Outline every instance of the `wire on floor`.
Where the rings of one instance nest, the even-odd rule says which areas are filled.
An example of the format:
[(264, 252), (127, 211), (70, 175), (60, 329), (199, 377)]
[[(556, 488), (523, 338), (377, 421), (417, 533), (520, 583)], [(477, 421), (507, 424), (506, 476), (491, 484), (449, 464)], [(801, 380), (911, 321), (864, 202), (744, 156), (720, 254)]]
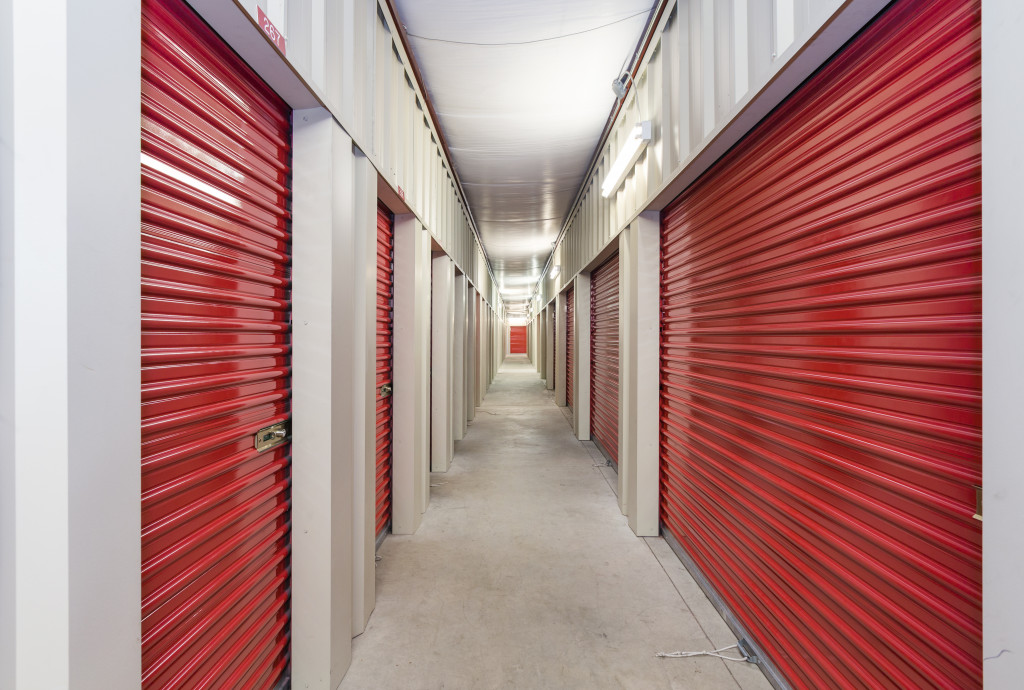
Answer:
[(733, 649), (739, 649), (739, 644), (735, 644), (710, 651), (687, 651), (665, 652), (658, 652), (655, 656), (661, 658), (688, 658), (706, 656), (718, 658), (729, 661), (744, 662), (750, 661), (749, 657), (735, 657), (722, 654), (724, 652)]

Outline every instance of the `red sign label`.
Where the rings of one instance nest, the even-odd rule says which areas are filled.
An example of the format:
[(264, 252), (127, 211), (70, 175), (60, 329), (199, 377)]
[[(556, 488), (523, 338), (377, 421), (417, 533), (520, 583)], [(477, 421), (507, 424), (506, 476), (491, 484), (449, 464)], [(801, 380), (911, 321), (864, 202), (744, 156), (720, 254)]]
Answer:
[(400, 197), (404, 202), (405, 199), (405, 193), (401, 186), (397, 186), (397, 190)]
[(257, 7), (258, 12), (257, 16), (258, 24), (261, 28), (277, 47), (284, 56), (286, 53), (286, 45), (285, 38), (277, 28), (273, 24), (261, 8)]

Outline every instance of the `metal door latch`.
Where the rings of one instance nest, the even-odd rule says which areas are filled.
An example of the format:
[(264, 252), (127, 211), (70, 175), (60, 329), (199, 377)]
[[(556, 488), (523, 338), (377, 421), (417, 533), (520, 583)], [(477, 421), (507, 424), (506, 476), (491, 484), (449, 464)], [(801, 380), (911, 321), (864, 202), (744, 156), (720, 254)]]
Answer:
[(392, 395), (392, 384), (384, 384), (379, 388), (379, 393), (380, 397), (384, 398), (388, 397)]
[(286, 442), (290, 437), (290, 422), (286, 421), (263, 428), (256, 432), (254, 439), (254, 446), (257, 451), (261, 452)]

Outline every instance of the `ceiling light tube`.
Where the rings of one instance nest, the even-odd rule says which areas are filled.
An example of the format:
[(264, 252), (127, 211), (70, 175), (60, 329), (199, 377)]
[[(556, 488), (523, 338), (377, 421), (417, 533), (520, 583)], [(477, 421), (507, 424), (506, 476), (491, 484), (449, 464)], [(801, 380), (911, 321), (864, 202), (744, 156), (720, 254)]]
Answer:
[(549, 274), (549, 278), (552, 279), (556, 278), (560, 272), (560, 265), (554, 265), (551, 270)]
[(644, 150), (651, 137), (651, 121), (647, 120), (635, 124), (618, 155), (608, 172), (601, 186), (601, 195), (607, 198), (618, 189)]

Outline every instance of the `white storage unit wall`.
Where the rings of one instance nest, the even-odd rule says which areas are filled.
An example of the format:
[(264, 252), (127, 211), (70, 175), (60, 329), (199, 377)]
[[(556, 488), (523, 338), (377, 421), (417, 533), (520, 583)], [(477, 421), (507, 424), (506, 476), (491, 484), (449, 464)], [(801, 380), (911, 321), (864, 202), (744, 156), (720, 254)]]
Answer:
[[(353, 140), (353, 144), (367, 155), (383, 180), (417, 218), (491, 306), (501, 312), (500, 298), (493, 282), (459, 183), (452, 171), (401, 38), (389, 3), (370, 0), (336, 3), (308, 0), (245, 0), (241, 3), (255, 20), (261, 9), (286, 37), (286, 59)], [(215, 4), (215, 0), (196, 0), (191, 3), (202, 11), (202, 6)]]
[[(767, 113), (886, 4), (885, 0), (821, 0), (816, 2), (755, 0), (665, 0), (661, 5), (645, 51), (640, 57), (628, 93), (577, 197), (549, 265), (561, 266), (558, 278), (548, 279), (546, 271), (538, 286), (541, 306), (546, 305), (580, 270), (587, 269), (616, 236), (644, 210), (660, 210)], [(625, 180), (607, 199), (601, 195), (601, 185), (628, 134), (641, 121), (651, 122), (651, 139)]]

